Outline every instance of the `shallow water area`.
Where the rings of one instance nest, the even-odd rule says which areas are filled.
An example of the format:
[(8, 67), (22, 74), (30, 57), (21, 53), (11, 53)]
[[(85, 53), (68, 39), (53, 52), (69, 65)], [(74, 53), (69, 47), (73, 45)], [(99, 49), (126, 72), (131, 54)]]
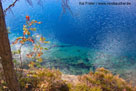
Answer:
[(64, 44), (60, 43), (60, 44), (50, 48), (45, 54), (43, 58), (44, 58), (44, 63), (42, 64), (46, 67), (60, 69), (63, 73), (68, 74), (80, 75), (83, 74), (87, 73), (90, 71), (94, 71), (94, 67), (96, 68), (103, 67), (110, 70), (112, 73), (117, 75), (118, 74), (122, 77), (126, 79), (128, 81), (132, 81), (133, 84), (135, 84), (136, 70), (135, 72), (136, 64), (136, 57), (124, 56), (117, 56), (102, 52), (101, 52), (98, 50), (88, 48), (84, 47), (74, 46), (66, 44)]

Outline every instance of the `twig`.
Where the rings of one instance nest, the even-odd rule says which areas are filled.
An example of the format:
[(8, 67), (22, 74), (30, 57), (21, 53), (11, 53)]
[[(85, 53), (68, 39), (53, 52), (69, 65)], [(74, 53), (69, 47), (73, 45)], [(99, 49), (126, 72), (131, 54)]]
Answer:
[(15, 0), (14, 2), (7, 7), (4, 11), (5, 15), (6, 13), (10, 8), (15, 6), (16, 2), (20, 0)]
[(62, 4), (62, 11), (60, 17), (61, 18), (64, 12), (65, 14), (66, 10), (67, 8), (73, 17), (73, 13), (69, 5), (68, 4), (68, 0), (61, 0)]

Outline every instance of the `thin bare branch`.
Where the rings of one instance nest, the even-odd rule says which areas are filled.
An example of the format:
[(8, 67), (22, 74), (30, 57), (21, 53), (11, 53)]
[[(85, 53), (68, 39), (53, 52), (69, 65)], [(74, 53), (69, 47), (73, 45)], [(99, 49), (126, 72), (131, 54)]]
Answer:
[(64, 14), (66, 11), (67, 8), (73, 16), (73, 13), (69, 5), (68, 4), (68, 0), (61, 0), (62, 2), (62, 6)]
[(61, 7), (62, 5), (62, 11), (60, 17), (60, 19), (65, 12), (66, 12), (66, 10), (67, 8), (73, 17), (73, 13), (69, 5), (68, 4), (68, 0), (61, 0), (62, 4)]
[(18, 1), (20, 0), (15, 0), (14, 2), (7, 7), (4, 11), (5, 15), (6, 13), (10, 8), (11, 10), (11, 7), (14, 7), (17, 1)]
[(29, 5), (33, 6), (33, 4), (31, 0), (25, 0), (27, 1)]

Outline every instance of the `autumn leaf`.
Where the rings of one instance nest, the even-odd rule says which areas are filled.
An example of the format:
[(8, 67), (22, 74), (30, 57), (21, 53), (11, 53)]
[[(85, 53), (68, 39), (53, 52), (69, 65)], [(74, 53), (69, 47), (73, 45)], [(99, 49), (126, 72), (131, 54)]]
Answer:
[(13, 45), (18, 43), (18, 40), (16, 40), (12, 43)]
[(40, 63), (44, 60), (41, 58), (37, 59), (38, 62)]
[(44, 37), (40, 37), (40, 42), (44, 42), (46, 39)]
[(31, 31), (36, 31), (36, 28), (30, 28)]
[(22, 40), (19, 42), (22, 44), (26, 43)]
[(38, 22), (38, 24), (41, 24), (41, 22)]
[(34, 67), (35, 63), (31, 61), (28, 66), (30, 67)]
[(37, 57), (41, 57), (39, 56), (43, 55), (43, 52), (38, 52), (37, 55)]
[(34, 40), (30, 37), (29, 36), (28, 41), (29, 41), (33, 43), (34, 43)]

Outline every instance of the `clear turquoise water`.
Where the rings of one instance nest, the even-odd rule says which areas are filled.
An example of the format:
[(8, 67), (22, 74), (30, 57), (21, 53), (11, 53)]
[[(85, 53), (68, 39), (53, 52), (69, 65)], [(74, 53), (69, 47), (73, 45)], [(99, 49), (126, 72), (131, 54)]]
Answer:
[[(104, 67), (111, 70), (115, 74), (121, 74), (121, 76), (127, 79), (134, 79), (136, 75), (136, 70), (135, 72), (136, 64), (136, 8), (136, 2), (133, 0), (125, 0), (131, 2), (131, 6), (96, 6), (98, 5), (92, 6), (82, 6), (78, 4), (80, 2), (77, 0), (69, 0), (69, 4), (73, 13), (73, 15), (67, 10), (65, 14), (61, 15), (62, 10), (61, 5), (61, 0), (43, 0), (43, 4), (39, 6), (35, 0), (33, 0), (33, 6), (28, 5), (28, 3), (24, 0), (20, 0), (12, 9), (12, 11), (8, 11), (6, 17), (6, 22), (8, 27), (10, 27), (10, 31), (12, 32), (9, 36), (11, 42), (17, 37), (21, 35), (22, 26), (25, 22), (25, 15), (29, 15), (31, 19), (34, 19), (42, 22), (42, 25), (36, 26), (38, 31), (37, 32), (38, 34), (42, 34), (52, 43), (46, 46), (51, 50), (47, 51), (43, 57), (44, 61), (44, 66), (52, 68), (52, 67), (59, 68), (63, 72), (69, 74), (82, 74), (87, 73), (91, 70), (93, 66), (98, 67)], [(8, 1), (4, 2), (3, 1), (4, 9), (12, 2)], [(112, 0), (102, 0), (105, 2), (108, 2)], [(96, 2), (100, 0), (98, 0), (91, 0)], [(122, 0), (115, 0), (120, 1)]]

